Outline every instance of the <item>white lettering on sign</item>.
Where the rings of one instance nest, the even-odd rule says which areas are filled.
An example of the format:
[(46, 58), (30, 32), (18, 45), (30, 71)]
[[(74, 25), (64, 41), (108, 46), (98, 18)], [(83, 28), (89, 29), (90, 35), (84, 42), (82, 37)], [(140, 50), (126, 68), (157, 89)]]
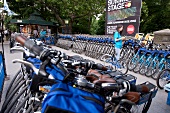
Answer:
[(135, 20), (130, 20), (131, 24), (133, 22), (136, 22), (136, 18)]
[(108, 0), (108, 11), (118, 10), (123, 9), (124, 9), (127, 4), (128, 1), (129, 3), (129, 0)]
[(117, 26), (107, 26), (107, 34), (114, 34), (112, 33), (116, 32), (116, 30)]
[(17, 22), (22, 22), (22, 20), (17, 20)]

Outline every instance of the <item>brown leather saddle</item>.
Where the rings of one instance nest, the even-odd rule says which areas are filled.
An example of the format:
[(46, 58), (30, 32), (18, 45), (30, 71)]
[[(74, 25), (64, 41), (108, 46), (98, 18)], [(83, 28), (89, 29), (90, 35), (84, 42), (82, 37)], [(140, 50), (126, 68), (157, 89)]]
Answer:
[[(111, 77), (107, 75), (103, 75), (96, 70), (91, 70), (93, 69), (89, 70), (87, 75), (86, 78), (87, 80), (95, 84), (110, 83), (116, 83), (116, 82), (113, 78), (109, 78)], [(136, 92), (129, 92), (124, 95), (123, 96), (124, 98), (129, 100), (135, 103), (139, 101), (140, 97), (140, 93)]]
[(116, 81), (112, 78), (109, 77), (111, 76), (105, 75), (100, 74), (97, 70), (91, 70), (93, 69), (89, 70), (87, 75), (86, 78), (87, 80), (95, 84), (108, 83), (116, 83)]

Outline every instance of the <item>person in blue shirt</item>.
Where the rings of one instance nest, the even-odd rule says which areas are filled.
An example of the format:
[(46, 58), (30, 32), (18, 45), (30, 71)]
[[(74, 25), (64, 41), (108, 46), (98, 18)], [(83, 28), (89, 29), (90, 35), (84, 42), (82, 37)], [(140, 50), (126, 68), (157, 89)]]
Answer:
[(125, 39), (126, 38), (121, 36), (123, 29), (123, 25), (118, 25), (116, 29), (117, 30), (114, 34), (115, 48), (116, 55), (116, 59), (119, 60), (120, 58), (120, 54), (123, 43), (123, 39), (124, 41)]
[(41, 29), (40, 34), (40, 38), (44, 43), (45, 41), (46, 31), (43, 29)]

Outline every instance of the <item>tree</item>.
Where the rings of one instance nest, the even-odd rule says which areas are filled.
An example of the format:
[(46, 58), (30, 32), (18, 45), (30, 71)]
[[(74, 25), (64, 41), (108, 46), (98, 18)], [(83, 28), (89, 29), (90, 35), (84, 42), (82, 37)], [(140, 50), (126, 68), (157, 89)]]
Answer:
[(94, 18), (93, 16), (92, 20), (90, 32), (93, 36), (94, 35), (97, 33), (98, 26), (99, 28), (98, 24), (98, 21), (95, 16)]
[[(69, 19), (69, 26), (71, 31), (72, 31), (72, 27), (74, 22), (79, 19), (85, 18), (88, 19), (88, 23), (89, 22), (86, 27), (88, 27), (89, 30), (90, 28), (93, 15), (96, 15), (104, 11), (105, 5), (105, 1), (101, 0), (57, 0), (59, 1), (53, 0), (35, 0), (37, 1), (29, 0), (30, 1), (22, 0), (17, 1), (19, 2), (13, 1), (11, 3), (11, 7), (16, 8), (18, 8), (14, 10), (20, 14), (21, 14), (21, 17), (25, 18), (28, 13), (35, 9), (42, 13), (44, 17), (50, 19), (48, 20), (57, 20), (60, 24), (61, 26), (65, 27), (64, 19)], [(20, 8), (17, 7), (19, 6)], [(55, 16), (55, 19), (54, 18)]]
[(97, 35), (104, 35), (105, 33), (105, 20), (106, 22), (105, 17), (105, 13), (103, 14), (102, 15), (99, 20), (98, 23), (98, 28), (96, 32)]
[(155, 31), (162, 29), (169, 28), (170, 26), (170, 22), (169, 17), (170, 19), (169, 11), (170, 13), (170, 7), (169, 9), (170, 1), (168, 0), (153, 0), (155, 1), (147, 0), (143, 0), (143, 5), (141, 18), (141, 22), (140, 31), (146, 33), (152, 32)]

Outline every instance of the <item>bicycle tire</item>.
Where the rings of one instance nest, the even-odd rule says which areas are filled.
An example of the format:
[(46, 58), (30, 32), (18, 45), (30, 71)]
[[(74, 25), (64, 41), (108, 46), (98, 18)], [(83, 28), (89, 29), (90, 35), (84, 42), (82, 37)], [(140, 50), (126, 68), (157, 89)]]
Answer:
[(100, 59), (101, 61), (106, 62), (106, 58), (107, 60), (109, 58), (110, 60), (112, 56), (108, 54), (105, 54), (101, 56)]
[(112, 106), (110, 105), (105, 108), (105, 112), (103, 113), (112, 113), (114, 111), (109, 112), (111, 109), (112, 111)]
[[(18, 113), (18, 112), (25, 104), (24, 103), (29, 99), (30, 95), (28, 94), (25, 98), (22, 103), (19, 104), (17, 108), (12, 112), (14, 113)], [(8, 113), (8, 112), (7, 111), (7, 113)]]
[(134, 56), (135, 54), (131, 49), (131, 51), (128, 56), (128, 57), (125, 62), (127, 63), (127, 67), (129, 62)]
[[(139, 58), (139, 55), (138, 58), (136, 59), (136, 57), (132, 57), (132, 59), (130, 59), (130, 61), (128, 62), (128, 70), (133, 71)], [(136, 60), (136, 63), (133, 63), (134, 58)], [(132, 65), (133, 65), (133, 66)], [(131, 67), (132, 66), (132, 67)]]
[(154, 72), (156, 73), (152, 75), (151, 78), (155, 80), (157, 79), (159, 74), (161, 71), (157, 71), (159, 72)]
[(6, 97), (8, 98), (4, 101), (2, 108), (2, 110), (6, 109), (6, 108), (8, 104), (11, 100), (12, 98), (18, 90), (25, 82), (24, 80), (20, 85), (18, 85), (15, 89), (9, 96), (10, 97)]
[(119, 64), (122, 64), (120, 65), (126, 68), (122, 68), (126, 71), (121, 71), (123, 75), (127, 73), (128, 72), (128, 68), (127, 63), (122, 61), (118, 61)]
[(12, 86), (14, 82), (18, 76), (19, 75), (20, 75), (21, 70), (19, 70), (15, 75), (11, 81), (7, 89), (7, 93)]
[(120, 59), (123, 59), (126, 53), (125, 48), (123, 48), (120, 52)]
[(157, 68), (155, 72), (151, 77), (152, 79), (156, 80), (157, 79), (160, 72), (165, 69), (165, 68), (161, 70), (160, 70)]
[(20, 78), (17, 83), (13, 84), (13, 85), (10, 89), (8, 93), (6, 94), (6, 98), (8, 98), (11, 93), (17, 88), (20, 83), (22, 83), (23, 79), (21, 78)]
[[(153, 60), (148, 68), (146, 73), (145, 76), (150, 77), (154, 74), (156, 73), (156, 68), (158, 68), (158, 61), (154, 62)], [(155, 71), (153, 68), (152, 69), (153, 63), (156, 63)], [(149, 73), (150, 72), (152, 73)]]
[[(9, 111), (14, 110), (10, 108), (16, 107), (16, 105), (15, 107), (17, 100), (18, 102), (19, 96), (20, 98), (22, 94), (23, 96), (24, 90), (25, 92), (28, 87), (26, 85), (19, 94), (14, 97), (14, 99), (12, 99), (12, 100), (8, 105), (4, 113), (13, 113), (13, 111), (11, 112)], [(16, 109), (17, 108), (15, 108), (15, 109)]]
[[(161, 71), (158, 76), (156, 80), (156, 83), (159, 88), (162, 89), (165, 87), (160, 85), (160, 81), (158, 80), (160, 80), (162, 75), (163, 75), (164, 72), (169, 71), (170, 74), (170, 69), (165, 69)], [(168, 84), (168, 81), (167, 82)]]
[[(149, 64), (151, 63), (153, 59), (150, 57), (149, 57), (145, 60), (144, 61), (141, 67), (140, 68), (139, 72), (141, 75), (145, 75), (149, 66), (151, 66)], [(148, 58), (149, 58), (149, 59), (148, 60)]]
[(21, 82), (22, 81), (21, 76), (23, 75), (18, 75), (14, 77), (10, 83), (7, 89), (7, 91), (5, 97), (9, 96), (7, 95), (11, 93), (8, 92), (10, 92), (13, 87), (14, 89), (14, 85), (16, 81), (20, 81)]
[[(155, 80), (157, 79), (160, 72), (165, 69), (167, 69), (167, 64), (165, 64), (163, 65), (163, 69), (161, 68), (161, 70), (158, 67), (157, 70), (155, 74), (151, 76)], [(160, 66), (160, 65), (159, 66)], [(162, 66), (161, 67), (162, 67)]]
[(133, 72), (137, 73), (138, 71), (139, 73), (139, 69), (141, 64), (138, 62), (137, 62), (134, 69), (133, 68)]
[(31, 106), (30, 104), (28, 108), (25, 112), (26, 113), (34, 113), (33, 108), (32, 104)]
[[(124, 108), (118, 108), (118, 111), (116, 113), (131, 113), (129, 110), (127, 111), (127, 110), (124, 110)], [(110, 111), (110, 110), (112, 110), (112, 106), (110, 105), (105, 109), (105, 113), (114, 113), (114, 111)], [(110, 112), (109, 111), (110, 111)]]
[(147, 68), (143, 63), (139, 71), (139, 72), (141, 75), (145, 75), (147, 70)]

